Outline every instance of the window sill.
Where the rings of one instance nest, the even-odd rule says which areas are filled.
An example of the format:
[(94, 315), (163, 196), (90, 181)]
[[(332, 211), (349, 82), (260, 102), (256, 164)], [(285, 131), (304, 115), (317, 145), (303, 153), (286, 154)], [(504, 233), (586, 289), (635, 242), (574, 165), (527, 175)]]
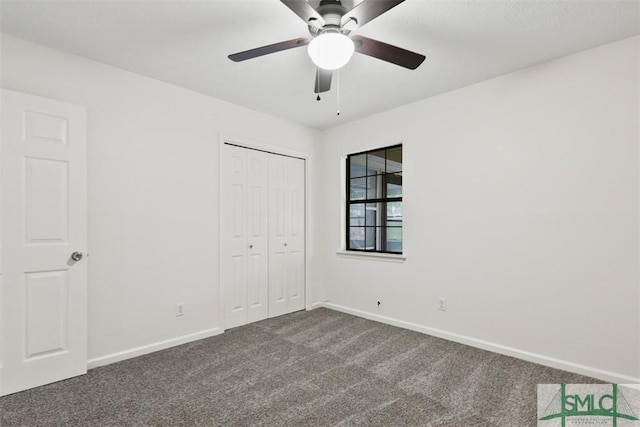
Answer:
[(339, 250), (335, 253), (339, 256), (347, 258), (361, 259), (366, 260), (376, 260), (390, 262), (397, 262), (401, 263), (406, 260), (406, 256), (403, 254), (375, 253), (376, 252), (365, 252), (353, 251)]

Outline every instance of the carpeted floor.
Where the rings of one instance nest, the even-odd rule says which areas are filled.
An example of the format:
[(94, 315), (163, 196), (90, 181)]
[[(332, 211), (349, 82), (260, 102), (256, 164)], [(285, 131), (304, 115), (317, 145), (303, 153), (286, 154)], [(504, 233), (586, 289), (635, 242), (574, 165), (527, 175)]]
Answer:
[(308, 312), (299, 312), (229, 330), (222, 335), (91, 370), (87, 375), (0, 398), (0, 426), (250, 426), (484, 426), (515, 427), (536, 425), (536, 384), (541, 383), (592, 383), (596, 380), (507, 357), (326, 309), (319, 309)]

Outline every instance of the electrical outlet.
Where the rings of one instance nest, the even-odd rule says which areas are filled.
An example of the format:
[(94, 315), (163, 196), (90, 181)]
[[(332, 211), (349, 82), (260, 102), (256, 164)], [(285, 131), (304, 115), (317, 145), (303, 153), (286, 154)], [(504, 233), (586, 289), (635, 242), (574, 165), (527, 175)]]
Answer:
[(439, 305), (438, 309), (441, 311), (446, 311), (446, 305), (445, 298), (441, 298), (443, 297), (439, 298)]
[(180, 303), (176, 304), (176, 317), (183, 316), (184, 314), (184, 303)]

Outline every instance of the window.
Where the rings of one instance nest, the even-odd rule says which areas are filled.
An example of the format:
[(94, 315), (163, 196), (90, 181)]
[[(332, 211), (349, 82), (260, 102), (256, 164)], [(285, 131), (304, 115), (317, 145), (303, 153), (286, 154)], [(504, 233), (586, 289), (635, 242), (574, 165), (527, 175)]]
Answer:
[(346, 159), (347, 183), (347, 223), (346, 232), (347, 250), (390, 253), (402, 253), (403, 249), (402, 229), (403, 221), (402, 196), (402, 145), (398, 145), (350, 155)]

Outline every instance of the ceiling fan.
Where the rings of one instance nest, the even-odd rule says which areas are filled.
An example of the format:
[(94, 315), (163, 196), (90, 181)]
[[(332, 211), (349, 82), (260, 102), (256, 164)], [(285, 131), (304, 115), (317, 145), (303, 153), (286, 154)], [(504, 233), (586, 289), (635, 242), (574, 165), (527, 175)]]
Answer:
[(423, 55), (359, 35), (351, 35), (354, 31), (403, 2), (405, 0), (364, 0), (350, 10), (345, 9), (340, 0), (322, 0), (316, 10), (305, 0), (279, 0), (302, 19), (308, 26), (311, 37), (301, 37), (232, 54), (227, 57), (233, 61), (238, 62), (297, 47), (308, 46), (309, 55), (316, 66), (315, 93), (321, 93), (330, 90), (333, 71), (342, 67), (348, 62), (354, 52), (366, 55), (410, 69), (415, 69), (426, 59)]

